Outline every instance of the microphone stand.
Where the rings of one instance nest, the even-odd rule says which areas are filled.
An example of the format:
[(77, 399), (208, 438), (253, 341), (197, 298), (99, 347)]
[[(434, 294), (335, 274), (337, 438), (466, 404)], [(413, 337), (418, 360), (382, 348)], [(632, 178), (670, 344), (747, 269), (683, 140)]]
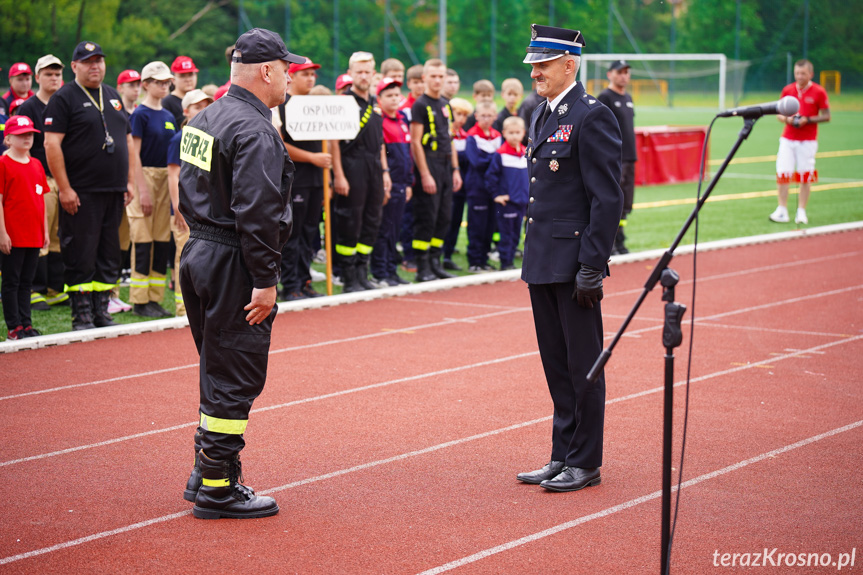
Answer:
[(737, 140), (668, 250), (662, 255), (645, 284), (642, 292), (607, 348), (602, 351), (587, 376), (588, 381), (595, 381), (610, 358), (615, 347), (648, 294), (655, 286), (657, 282), (661, 282), (663, 287), (662, 300), (667, 302), (665, 308), (665, 322), (663, 332), (663, 344), (666, 349), (664, 379), (662, 491), (661, 552), (661, 575), (669, 573), (670, 559), (669, 554), (670, 532), (671, 466), (674, 354), (673, 349), (682, 343), (681, 319), (686, 310), (686, 306), (675, 302), (675, 286), (679, 279), (678, 273), (667, 267), (674, 255), (674, 251), (678, 246), (694, 221), (727, 167), (743, 142), (749, 136), (754, 125), (760, 115), (744, 117), (744, 125), (739, 134)]

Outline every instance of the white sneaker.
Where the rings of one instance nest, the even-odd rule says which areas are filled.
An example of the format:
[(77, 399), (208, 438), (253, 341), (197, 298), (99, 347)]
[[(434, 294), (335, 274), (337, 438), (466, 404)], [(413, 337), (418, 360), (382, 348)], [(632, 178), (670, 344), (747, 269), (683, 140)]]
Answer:
[(110, 298), (107, 311), (111, 314), (126, 312), (131, 310), (132, 306), (115, 297)]
[(795, 223), (800, 224), (808, 224), (808, 220), (805, 209), (801, 208), (798, 208), (796, 214)]
[(790, 221), (787, 209), (786, 207), (778, 206), (774, 211), (769, 217), (771, 221), (779, 223), (786, 223)]
[(310, 275), (311, 279), (313, 282), (324, 281), (326, 280), (326, 274), (320, 272), (312, 268), (310, 270)]

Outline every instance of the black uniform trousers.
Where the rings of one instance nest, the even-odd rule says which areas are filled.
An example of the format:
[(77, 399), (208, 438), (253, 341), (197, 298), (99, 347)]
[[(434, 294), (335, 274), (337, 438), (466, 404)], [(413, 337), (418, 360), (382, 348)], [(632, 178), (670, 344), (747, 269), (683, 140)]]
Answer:
[(635, 177), (635, 162), (631, 161), (623, 161), (621, 164), (621, 172), (620, 185), (623, 192), (624, 203), (623, 206), (623, 219), (626, 219), (628, 215), (632, 212), (634, 199)]
[(453, 192), (452, 199), (451, 222), (450, 227), (444, 240), (443, 253), (444, 259), (450, 259), (455, 251), (464, 217), (464, 213), (467, 200), (465, 189), (463, 188), (458, 192)]
[(31, 318), (31, 286), (36, 271), (40, 248), (36, 247), (28, 248), (12, 247), (9, 254), (0, 254), (0, 270), (2, 270), (2, 290), (2, 307), (6, 324), (9, 332), (19, 326), (27, 327), (32, 325)]
[(181, 255), (180, 281), (189, 323), (200, 357), (200, 446), (210, 458), (221, 460), (229, 459), (240, 452), (245, 445), (243, 434), (253, 402), (263, 390), (266, 378), (272, 325), (277, 312), (277, 305), (264, 322), (251, 327), (245, 319), (247, 312), (243, 309), (251, 300), (253, 284), (243, 261), (238, 236), (230, 232), (209, 227), (203, 235), (193, 227), (190, 238)]
[(400, 226), (405, 209), (406, 195), (406, 187), (393, 185), (388, 203), (383, 207), (381, 227), (371, 255), (370, 268), (372, 275), (379, 280), (389, 278), (397, 275), (397, 267), (400, 262), (400, 258), (396, 246), (399, 238)]
[(348, 196), (333, 194), (334, 235), (337, 253), (341, 253), (340, 247), (354, 249), (360, 244), (368, 249), (367, 256), (377, 237), (381, 222), (384, 196), (383, 183), (383, 174), (379, 158), (380, 150), (377, 150), (377, 160), (374, 153), (361, 151), (353, 152), (342, 156), (342, 166), (350, 187)]
[(58, 233), (64, 265), (64, 281), (66, 291), (106, 291), (113, 288), (119, 278), (121, 263), (121, 254), (119, 240), (119, 228), (124, 208), (124, 192), (85, 192), (77, 191), (80, 201), (76, 215), (71, 215), (63, 209), (59, 209), (59, 228)]
[(451, 155), (447, 154), (433, 153), (426, 151), (426, 161), (430, 174), (434, 178), (437, 190), (436, 194), (427, 194), (422, 187), (422, 179), (419, 172), (415, 169), (415, 179), (416, 185), (412, 196), (414, 225), (412, 247), (416, 250), (428, 251), (429, 247), (440, 250), (443, 246), (443, 241), (449, 229), (451, 220), (453, 187), (452, 178)]
[(580, 307), (572, 298), (574, 282), (548, 284), (529, 284), (529, 288), (540, 354), (554, 407), (551, 461), (564, 461), (568, 467), (594, 468), (602, 466), (602, 453), (605, 399), (605, 380), (603, 372), (594, 383), (587, 382), (587, 375), (602, 350), (603, 333), (600, 303), (589, 309)]
[(314, 254), (317, 250), (314, 243), (315, 236), (320, 236), (319, 227), (323, 196), (323, 187), (298, 187), (294, 186), (291, 191), (292, 201), (293, 225), (290, 237), (282, 250), (281, 271), (281, 280), (283, 292), (289, 293), (299, 291), (311, 278), (309, 270)]

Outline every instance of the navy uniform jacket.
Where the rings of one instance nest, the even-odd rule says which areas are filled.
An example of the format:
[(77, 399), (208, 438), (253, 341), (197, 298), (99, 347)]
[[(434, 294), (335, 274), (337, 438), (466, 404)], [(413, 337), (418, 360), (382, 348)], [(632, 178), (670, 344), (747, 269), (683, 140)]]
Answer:
[(585, 93), (583, 86), (578, 82), (558, 105), (542, 130), (537, 134), (537, 126), (548, 104), (544, 102), (536, 108), (531, 118), (527, 153), (530, 182), (522, 279), (530, 284), (544, 284), (574, 281), (581, 263), (605, 271), (622, 212), (623, 196), (619, 184), (621, 169), (621, 138), (618, 124), (612, 112), (594, 97)]
[(280, 278), (281, 251), (290, 236), (292, 221), (290, 193), (295, 170), (277, 129), (272, 125), (272, 113), (252, 92), (233, 84), (224, 96), (201, 112), (183, 128), (180, 152), (182, 162), (179, 185), (180, 197), (179, 210), (193, 231), (207, 226), (238, 234), (245, 264), (254, 288), (263, 289), (277, 285)]

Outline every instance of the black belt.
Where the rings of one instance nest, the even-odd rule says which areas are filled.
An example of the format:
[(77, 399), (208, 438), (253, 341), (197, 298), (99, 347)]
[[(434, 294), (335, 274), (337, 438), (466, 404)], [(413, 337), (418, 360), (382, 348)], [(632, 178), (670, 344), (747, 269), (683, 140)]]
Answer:
[(197, 223), (190, 224), (190, 237), (211, 241), (238, 248), (240, 247), (240, 239), (238, 234), (233, 230)]

